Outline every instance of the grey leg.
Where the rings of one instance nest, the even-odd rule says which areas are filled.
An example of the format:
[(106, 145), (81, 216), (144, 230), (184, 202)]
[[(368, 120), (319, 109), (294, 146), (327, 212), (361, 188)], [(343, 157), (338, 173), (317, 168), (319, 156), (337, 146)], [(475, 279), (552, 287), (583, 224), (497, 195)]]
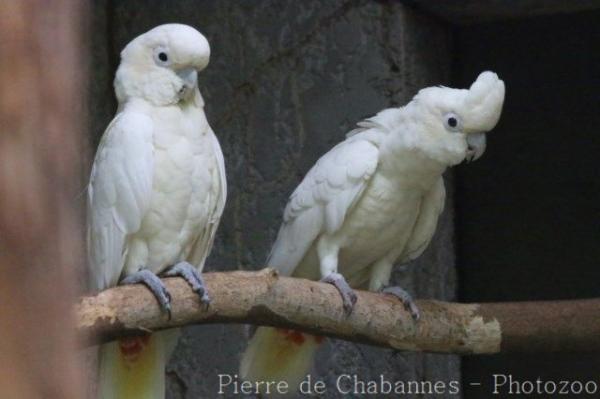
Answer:
[(327, 283), (331, 284), (335, 286), (339, 292), (342, 298), (344, 311), (346, 315), (350, 315), (357, 300), (357, 297), (354, 291), (349, 285), (345, 279), (341, 274), (337, 273), (330, 273), (330, 274), (321, 279), (321, 281)]
[(382, 289), (382, 293), (392, 295), (398, 298), (403, 304), (405, 308), (411, 315), (414, 320), (419, 320), (420, 316), (420, 313), (411, 295), (399, 286), (393, 286)]
[(147, 286), (150, 291), (151, 291), (159, 303), (162, 310), (167, 312), (169, 320), (171, 317), (171, 296), (158, 276), (148, 270), (144, 269), (124, 278), (119, 284), (124, 285), (137, 284), (141, 283)]
[(186, 281), (199, 296), (201, 303), (210, 304), (211, 300), (209, 296), (203, 280), (200, 273), (198, 271), (194, 266), (187, 262), (180, 262), (167, 270), (164, 274), (165, 276), (170, 277), (180, 276)]

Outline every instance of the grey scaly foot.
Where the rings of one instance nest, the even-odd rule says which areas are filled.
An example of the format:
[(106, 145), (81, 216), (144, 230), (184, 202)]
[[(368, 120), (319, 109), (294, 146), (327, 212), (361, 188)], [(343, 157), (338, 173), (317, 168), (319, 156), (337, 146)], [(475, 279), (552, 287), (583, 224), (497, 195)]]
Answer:
[(181, 262), (168, 269), (164, 274), (165, 276), (170, 277), (180, 276), (186, 281), (199, 296), (201, 303), (208, 305), (211, 301), (201, 275), (194, 266), (187, 262)]
[(345, 279), (341, 274), (337, 273), (331, 273), (320, 280), (323, 282), (331, 284), (335, 286), (339, 292), (342, 298), (344, 311), (346, 315), (350, 315), (357, 300), (357, 297), (354, 291), (349, 285)]
[(382, 293), (392, 295), (398, 298), (403, 304), (405, 308), (411, 315), (414, 320), (419, 320), (420, 316), (420, 313), (411, 295), (399, 286), (393, 286), (382, 289)]
[(159, 303), (162, 310), (167, 312), (169, 320), (171, 319), (171, 295), (167, 290), (163, 283), (157, 275), (148, 270), (144, 269), (122, 279), (119, 285), (124, 285), (137, 284), (141, 283), (147, 286)]

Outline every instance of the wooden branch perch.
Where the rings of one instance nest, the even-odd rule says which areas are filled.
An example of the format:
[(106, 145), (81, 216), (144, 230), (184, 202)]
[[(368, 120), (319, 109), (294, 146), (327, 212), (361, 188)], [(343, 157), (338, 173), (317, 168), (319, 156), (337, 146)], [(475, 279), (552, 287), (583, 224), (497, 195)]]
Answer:
[(159, 310), (156, 300), (144, 286), (123, 286), (104, 291), (95, 296), (81, 298), (76, 308), (79, 329), (88, 344), (103, 342), (119, 337), (192, 324), (217, 323), (243, 323), (281, 327), (352, 341), (403, 350), (463, 354), (490, 354), (502, 352), (535, 352), (600, 350), (600, 299), (509, 303), (458, 304), (427, 300), (417, 302), (423, 317), (415, 323), (397, 299), (385, 295), (360, 291), (353, 313), (348, 317), (343, 314), (340, 296), (333, 286), (312, 281), (278, 276), (273, 270), (267, 269), (258, 272), (206, 273), (204, 277), (213, 302), (207, 308), (200, 304), (197, 296), (181, 278), (168, 278), (163, 281), (172, 295), (172, 320)]

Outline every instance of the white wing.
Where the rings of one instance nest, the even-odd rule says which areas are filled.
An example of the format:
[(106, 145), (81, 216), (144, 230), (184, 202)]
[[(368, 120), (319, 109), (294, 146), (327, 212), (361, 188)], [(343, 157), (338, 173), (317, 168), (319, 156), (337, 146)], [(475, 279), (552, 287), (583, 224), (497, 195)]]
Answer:
[(216, 180), (213, 185), (213, 190), (210, 194), (216, 196), (215, 208), (210, 216), (210, 221), (202, 233), (198, 236), (193, 245), (190, 255), (190, 263), (198, 267), (199, 271), (202, 271), (204, 263), (212, 248), (216, 232), (226, 203), (227, 185), (225, 170), (224, 159), (218, 140), (211, 129), (211, 139), (214, 155), (217, 161), (217, 167), (218, 167)]
[(411, 236), (408, 241), (400, 259), (400, 263), (405, 263), (415, 259), (420, 256), (427, 247), (435, 232), (439, 216), (443, 210), (445, 201), (445, 185), (441, 176), (438, 181), (423, 199), (420, 207), (419, 214), (412, 232)]
[(379, 149), (368, 140), (351, 138), (339, 144), (319, 159), (290, 197), (284, 212), (284, 219), (277, 238), (267, 262), (269, 266), (278, 269), (283, 275), (290, 275), (318, 236), (323, 233), (333, 234), (341, 227), (347, 214), (360, 197), (377, 166), (379, 158)]
[(88, 207), (87, 211), (88, 223), (87, 237), (91, 287), (95, 289), (102, 289), (116, 285), (122, 270), (127, 249), (126, 244), (127, 235), (139, 230), (142, 219), (148, 208), (151, 200), (154, 165), (153, 144), (153, 124), (148, 116), (138, 113), (126, 111), (117, 115), (105, 132), (99, 146), (94, 162), (88, 188)]

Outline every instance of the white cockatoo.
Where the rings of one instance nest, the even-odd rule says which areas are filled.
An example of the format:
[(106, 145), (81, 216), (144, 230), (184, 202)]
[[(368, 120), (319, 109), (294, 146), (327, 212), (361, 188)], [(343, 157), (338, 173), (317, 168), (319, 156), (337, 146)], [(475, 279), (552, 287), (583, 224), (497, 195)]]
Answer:
[[(208, 65), (210, 53), (209, 44), (203, 35), (191, 27), (179, 24), (167, 24), (155, 28), (137, 37), (124, 48), (114, 84), (119, 105), (116, 115), (105, 131), (95, 157), (88, 189), (88, 245), (91, 285), (100, 290), (120, 284), (143, 283), (153, 292), (163, 310), (170, 316), (170, 296), (157, 274), (183, 277), (199, 295), (201, 301), (208, 303), (209, 299), (200, 274), (213, 242), (226, 199), (226, 183), (223, 156), (217, 139), (208, 123), (203, 109), (204, 103), (197, 84), (197, 73)], [(152, 399), (165, 398), (164, 368), (177, 339), (177, 329), (142, 337), (128, 338), (101, 346), (99, 357), (99, 397), (103, 399)]]
[[(500, 116), (505, 92), (504, 84), (494, 72), (482, 72), (468, 90), (442, 87), (423, 88), (406, 106), (381, 111), (377, 115), (358, 124), (358, 128), (350, 132), (344, 140), (319, 159), (290, 197), (284, 212), (283, 221), (267, 263), (283, 275), (319, 280), (334, 284), (340, 292), (346, 314), (352, 310), (356, 297), (351, 287), (387, 292), (399, 298), (414, 317), (418, 320), (418, 310), (409, 295), (399, 287), (387, 287), (394, 262), (405, 263), (418, 257), (428, 245), (435, 231), (438, 218), (444, 206), (445, 190), (442, 175), (447, 168), (460, 162), (480, 158), (485, 148), (485, 133), (495, 126)], [(288, 330), (259, 327), (242, 358), (240, 373), (242, 378), (252, 381), (287, 381), (292, 390), (306, 376), (320, 339)]]

